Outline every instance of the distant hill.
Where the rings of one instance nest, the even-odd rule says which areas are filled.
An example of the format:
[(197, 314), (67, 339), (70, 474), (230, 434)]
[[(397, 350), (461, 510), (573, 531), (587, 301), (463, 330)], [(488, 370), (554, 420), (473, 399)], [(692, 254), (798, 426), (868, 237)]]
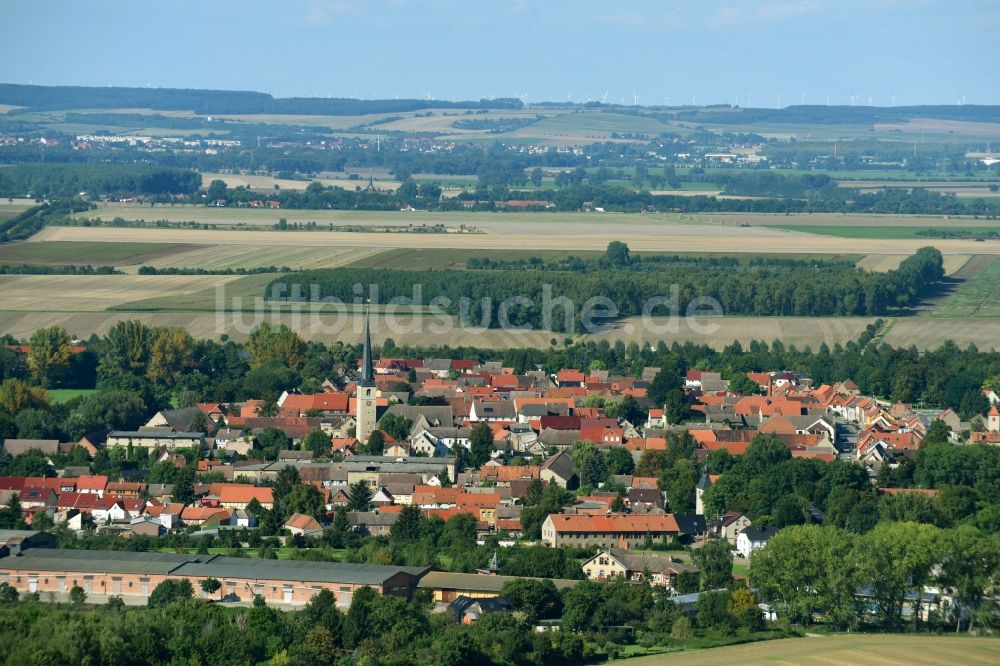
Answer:
[(634, 106), (594, 102), (580, 103), (547, 101), (533, 104), (531, 108), (580, 109), (607, 111), (632, 115), (649, 115), (664, 121), (679, 120), (711, 124), (747, 124), (758, 123), (791, 124), (802, 123), (832, 125), (853, 124), (895, 123), (915, 118), (1000, 123), (1000, 105), (934, 105), (883, 107), (873, 106), (817, 105), (797, 105), (780, 108), (746, 108), (725, 104), (702, 106)]
[(359, 115), (416, 111), (433, 108), (476, 109), (520, 109), (523, 102), (514, 98), (456, 102), (414, 99), (364, 100), (340, 98), (275, 98), (265, 92), (153, 88), (58, 86), (43, 86), (12, 84), (0, 84), (0, 104), (20, 106), (39, 111), (79, 109), (147, 108), (161, 110), (189, 110), (202, 115), (215, 114), (287, 114), (310, 115)]

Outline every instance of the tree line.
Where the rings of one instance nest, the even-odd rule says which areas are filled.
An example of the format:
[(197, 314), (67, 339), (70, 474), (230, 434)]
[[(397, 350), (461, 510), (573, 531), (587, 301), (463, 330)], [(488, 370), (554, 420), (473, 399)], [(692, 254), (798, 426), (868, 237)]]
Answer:
[(11, 197), (30, 195), (37, 198), (60, 197), (74, 197), (82, 191), (92, 196), (108, 194), (149, 195), (190, 195), (196, 193), (201, 186), (201, 175), (189, 169), (143, 165), (47, 164), (24, 164), (0, 169), (0, 196)]
[[(265, 294), (282, 294), (281, 301), (337, 299), (344, 303), (353, 301), (355, 285), (377, 285), (379, 300), (413, 299), (415, 283), (422, 289), (422, 306), (437, 304), (441, 311), (460, 318), (467, 324), (492, 328), (526, 326), (537, 329), (546, 326), (545, 293), (551, 301), (566, 298), (573, 304), (572, 325), (567, 327), (566, 306), (551, 307), (552, 330), (565, 333), (577, 330), (585, 303), (594, 298), (608, 298), (618, 310), (601, 316), (616, 318), (646, 314), (670, 315), (669, 303), (644, 312), (651, 297), (669, 297), (672, 287), (679, 291), (678, 312), (683, 313), (694, 300), (705, 296), (716, 300), (725, 314), (778, 316), (883, 315), (901, 307), (913, 307), (943, 277), (942, 258), (938, 249), (927, 247), (902, 262), (898, 269), (882, 273), (866, 272), (838, 264), (796, 263), (713, 266), (700, 265), (696, 272), (682, 262), (642, 261), (643, 272), (605, 257), (606, 270), (581, 273), (537, 270), (530, 263), (526, 270), (422, 270), (349, 268), (302, 271), (273, 280), (266, 288)], [(503, 302), (522, 297), (531, 300), (507, 306)]]

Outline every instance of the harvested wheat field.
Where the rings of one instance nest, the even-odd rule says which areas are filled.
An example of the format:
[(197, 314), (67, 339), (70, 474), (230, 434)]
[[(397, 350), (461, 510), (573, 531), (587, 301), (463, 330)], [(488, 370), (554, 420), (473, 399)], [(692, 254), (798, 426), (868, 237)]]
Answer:
[(929, 316), (898, 318), (884, 338), (885, 343), (895, 347), (906, 347), (914, 345), (921, 349), (934, 349), (939, 347), (946, 341), (951, 340), (963, 348), (974, 343), (980, 351), (1000, 350), (1000, 319), (980, 318), (948, 318)]
[(236, 280), (239, 276), (197, 276), (84, 275), (38, 275), (22, 276), (6, 275), (0, 277), (0, 310), (28, 312), (95, 312), (133, 301), (169, 294), (180, 294), (199, 291)]
[[(814, 235), (757, 227), (735, 229), (721, 226), (678, 224), (643, 225), (637, 228), (626, 225), (603, 225), (585, 229), (586, 233), (577, 225), (534, 223), (535, 231), (510, 230), (502, 233), (465, 234), (337, 232), (311, 231), (227, 231), (149, 228), (49, 227), (36, 236), (37, 240), (150, 242), (206, 244), (271, 245), (323, 247), (511, 249), (604, 250), (612, 240), (625, 241), (633, 251), (739, 253), (781, 253), (814, 254), (818, 251), (834, 254), (852, 254), (859, 250), (857, 239), (830, 237), (818, 238)], [(978, 242), (969, 240), (867, 239), (862, 244), (865, 254), (891, 254), (910, 253), (931, 243), (945, 254), (1000, 254), (1000, 241)]]
[[(888, 254), (884, 255), (867, 255), (857, 263), (858, 267), (868, 271), (879, 272), (886, 272), (898, 268), (900, 263), (910, 255), (899, 254), (895, 255)], [(954, 254), (943, 256), (943, 267), (946, 275), (953, 275), (964, 267), (971, 257), (970, 255)]]
[(369, 257), (381, 251), (376, 249), (346, 248), (322, 248), (268, 245), (249, 246), (239, 245), (214, 246), (210, 245), (145, 262), (145, 265), (156, 267), (231, 269), (267, 267), (287, 267), (295, 269), (330, 268), (343, 265)]
[(595, 334), (594, 338), (652, 343), (660, 340), (684, 342), (688, 341), (720, 348), (737, 340), (746, 347), (752, 340), (767, 341), (780, 340), (787, 345), (795, 345), (801, 349), (808, 345), (815, 351), (823, 342), (831, 346), (838, 342), (842, 344), (857, 338), (874, 319), (861, 317), (732, 317), (701, 318), (692, 319), (690, 323), (684, 318), (677, 318), (676, 326), (670, 327), (668, 318), (652, 318), (647, 326), (640, 317), (627, 318), (615, 324), (610, 330)]
[(899, 634), (856, 634), (852, 634), (786, 639), (630, 659), (628, 664), (638, 666), (654, 666), (680, 664), (688, 666), (706, 666), (718, 664), (737, 664), (751, 666), (770, 664), (789, 664), (837, 666), (877, 664), (885, 666), (960, 664), (964, 666), (997, 664), (1000, 660), (1000, 640), (988, 637), (907, 635)]
[[(196, 338), (217, 339), (223, 333), (235, 340), (245, 340), (256, 326), (264, 321), (272, 323), (286, 323), (307, 339), (330, 343), (338, 340), (357, 344), (361, 341), (363, 322), (361, 315), (339, 317), (324, 314), (314, 320), (307, 313), (297, 317), (289, 313), (273, 313), (269, 310), (259, 318), (252, 313), (178, 312), (21, 312), (0, 310), (0, 331), (21, 338), (28, 338), (39, 328), (54, 325), (62, 326), (73, 335), (84, 338), (93, 334), (102, 335), (117, 321), (138, 319), (151, 326), (183, 326)], [(541, 331), (466, 330), (454, 325), (442, 327), (441, 317), (427, 318), (422, 325), (407, 315), (398, 315), (398, 325), (389, 325), (383, 317), (371, 316), (373, 342), (378, 346), (387, 337), (401, 343), (422, 346), (445, 345), (456, 347), (466, 345), (496, 349), (549, 346), (551, 338), (563, 339), (564, 335)]]

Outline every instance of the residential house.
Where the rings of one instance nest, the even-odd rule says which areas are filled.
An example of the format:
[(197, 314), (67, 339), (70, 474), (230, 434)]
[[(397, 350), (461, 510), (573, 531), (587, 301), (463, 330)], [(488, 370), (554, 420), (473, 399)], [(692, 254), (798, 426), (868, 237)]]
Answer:
[(541, 464), (539, 475), (542, 480), (552, 483), (569, 490), (575, 490), (579, 485), (579, 477), (576, 471), (574, 463), (568, 449), (564, 449)]
[(632, 515), (614, 514), (601, 516), (597, 515), (581, 515), (549, 514), (542, 526), (542, 541), (552, 547), (570, 545), (583, 548), (595, 545), (610, 547), (625, 545), (629, 547), (638, 546), (650, 541), (657, 543), (670, 543), (679, 536), (679, 526), (671, 514), (647, 515)]
[(697, 567), (684, 563), (669, 555), (650, 555), (619, 548), (610, 548), (600, 552), (583, 563), (582, 568), (588, 579), (602, 581), (618, 577), (630, 582), (640, 582), (648, 580), (651, 584), (664, 587), (670, 591), (674, 591), (677, 577), (683, 573), (698, 575), (699, 571)]
[(778, 532), (777, 528), (769, 527), (759, 527), (749, 526), (742, 531), (739, 535), (736, 542), (736, 549), (742, 557), (749, 558), (751, 553), (756, 549), (764, 547), (772, 536)]
[(718, 525), (718, 536), (727, 540), (730, 544), (735, 545), (740, 534), (747, 528), (751, 526), (751, 520), (741, 513), (731, 511), (723, 515)]
[(245, 509), (253, 500), (257, 500), (262, 508), (270, 510), (273, 506), (273, 490), (269, 487), (262, 487), (245, 484), (237, 484), (223, 483), (221, 484), (212, 484), (211, 494), (218, 496), (220, 505), (228, 509)]
[(504, 597), (482, 598), (476, 598), (460, 595), (448, 605), (448, 611), (454, 613), (457, 621), (463, 624), (472, 624), (485, 614), (489, 614), (501, 612), (506, 613), (513, 613), (515, 609), (514, 605)]
[(136, 431), (113, 431), (108, 434), (106, 445), (108, 447), (120, 446), (125, 448), (129, 446), (149, 448), (163, 448), (171, 450), (179, 448), (201, 448), (204, 444), (204, 434), (200, 432), (177, 431), (167, 428), (152, 428)]
[(293, 535), (311, 536), (323, 534), (323, 526), (314, 517), (299, 513), (293, 513), (286, 521), (283, 526), (286, 529)]

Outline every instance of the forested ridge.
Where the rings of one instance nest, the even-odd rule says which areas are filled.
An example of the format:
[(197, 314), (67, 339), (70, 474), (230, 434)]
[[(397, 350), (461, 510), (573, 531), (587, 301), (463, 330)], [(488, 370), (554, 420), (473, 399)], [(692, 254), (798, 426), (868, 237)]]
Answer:
[(164, 110), (189, 110), (199, 114), (292, 114), (315, 115), (359, 115), (420, 110), (430, 108), (521, 108), (521, 101), (513, 98), (457, 102), (441, 100), (409, 99), (367, 100), (341, 98), (276, 98), (261, 92), (190, 89), (69, 86), (44, 86), (13, 84), (0, 84), (0, 103), (22, 106), (37, 110), (137, 108), (150, 108)]
[[(574, 320), (578, 322), (582, 305), (593, 297), (607, 298), (618, 308), (614, 316), (641, 316), (649, 298), (670, 296), (675, 285), (679, 293), (678, 308), (682, 315), (695, 298), (712, 297), (721, 305), (723, 314), (776, 316), (883, 315), (895, 308), (914, 306), (943, 275), (941, 253), (930, 246), (903, 261), (898, 269), (884, 273), (870, 273), (836, 264), (826, 268), (823, 264), (755, 265), (717, 267), (670, 262), (642, 261), (642, 271), (622, 265), (585, 273), (548, 270), (422, 270), (347, 268), (302, 271), (271, 281), (265, 293), (287, 300), (309, 300), (338, 299), (346, 304), (356, 298), (355, 285), (377, 286), (379, 302), (414, 298), (414, 285), (420, 285), (421, 305), (429, 305), (433, 299), (441, 310), (477, 326), (501, 327), (500, 304), (506, 300), (524, 296), (533, 302), (512, 304), (507, 311), (509, 325), (542, 328), (546, 289), (552, 299), (568, 298), (575, 305)], [(566, 333), (564, 308), (557, 305), (552, 311), (555, 330)], [(670, 315), (669, 305), (660, 305), (646, 314)]]

